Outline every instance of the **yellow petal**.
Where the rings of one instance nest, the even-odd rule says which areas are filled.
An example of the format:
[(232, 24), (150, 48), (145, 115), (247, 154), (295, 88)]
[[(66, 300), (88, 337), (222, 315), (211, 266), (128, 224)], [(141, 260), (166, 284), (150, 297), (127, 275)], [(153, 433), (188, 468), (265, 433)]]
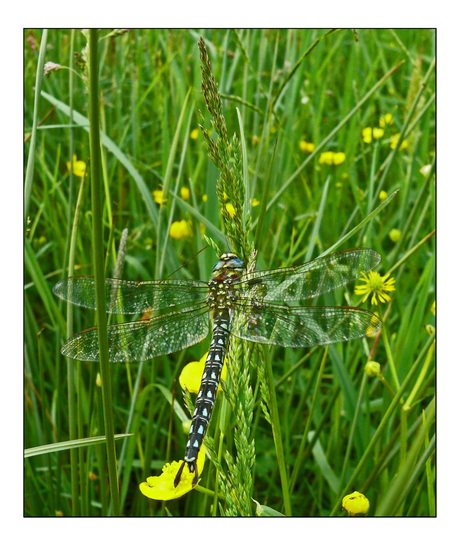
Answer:
[[(189, 492), (194, 488), (193, 481), (195, 477), (195, 473), (190, 473), (187, 463), (183, 469), (180, 481), (177, 487), (174, 486), (174, 480), (183, 463), (182, 461), (174, 461), (164, 465), (161, 476), (152, 476), (147, 478), (147, 482), (144, 482), (139, 485), (140, 492), (147, 497), (156, 500), (167, 501), (178, 498)], [(197, 471), (200, 476), (204, 467), (205, 457), (205, 448), (202, 446), (198, 454), (197, 461)]]

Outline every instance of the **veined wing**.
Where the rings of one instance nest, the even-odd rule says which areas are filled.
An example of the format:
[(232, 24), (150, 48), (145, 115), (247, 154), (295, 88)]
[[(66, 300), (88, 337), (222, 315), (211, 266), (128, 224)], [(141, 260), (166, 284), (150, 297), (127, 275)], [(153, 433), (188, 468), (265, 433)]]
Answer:
[[(208, 306), (183, 308), (178, 312), (174, 312), (145, 320), (109, 325), (107, 329), (108, 333), (109, 357), (110, 361), (118, 362), (144, 361), (159, 356), (175, 352), (197, 343), (204, 339), (208, 335), (209, 325)], [(62, 354), (70, 358), (85, 361), (99, 361), (98, 331), (96, 327), (79, 333), (68, 340), (61, 349)]]
[[(208, 292), (208, 288), (205, 282), (193, 280), (169, 280), (140, 282), (106, 278), (105, 282), (106, 302), (106, 312), (114, 314), (137, 314), (146, 311), (166, 310), (179, 305), (188, 305), (200, 302), (205, 302)], [(78, 276), (64, 279), (57, 283), (53, 288), (53, 292), (62, 299), (82, 307), (96, 309), (95, 278), (88, 276)]]
[(350, 307), (292, 307), (281, 305), (270, 305), (269, 307), (253, 308), (243, 306), (239, 307), (231, 331), (237, 337), (254, 342), (289, 347), (306, 347), (341, 342), (359, 338), (377, 332), (381, 326), (381, 320), (374, 314), (362, 309)]
[(244, 275), (235, 282), (235, 287), (241, 286), (240, 297), (251, 300), (266, 301), (274, 301), (280, 303), (292, 301), (303, 301), (331, 291), (352, 281), (358, 279), (361, 274), (367, 272), (379, 264), (381, 257), (376, 251), (366, 248), (342, 251), (328, 255), (298, 266), (264, 271), (257, 271)]

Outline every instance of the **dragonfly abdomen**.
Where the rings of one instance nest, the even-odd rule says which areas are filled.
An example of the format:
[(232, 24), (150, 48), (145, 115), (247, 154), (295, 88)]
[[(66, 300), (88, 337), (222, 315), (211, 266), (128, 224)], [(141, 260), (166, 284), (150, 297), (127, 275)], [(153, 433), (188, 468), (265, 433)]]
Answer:
[(197, 456), (210, 421), (215, 401), (228, 342), (230, 325), (231, 320), (227, 309), (217, 312), (214, 318), (213, 330), (213, 334), (209, 351), (202, 377), (200, 388), (198, 395), (191, 425), (183, 464), (176, 477), (175, 481), (176, 487), (179, 482), (183, 467), (187, 462), (190, 473), (195, 472), (193, 486), (197, 483), (199, 478), (196, 462)]

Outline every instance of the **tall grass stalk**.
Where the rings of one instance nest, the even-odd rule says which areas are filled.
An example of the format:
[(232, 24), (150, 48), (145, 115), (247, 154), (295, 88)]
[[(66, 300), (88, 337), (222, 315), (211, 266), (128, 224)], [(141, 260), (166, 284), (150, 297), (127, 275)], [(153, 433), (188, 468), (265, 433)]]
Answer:
[(119, 502), (118, 481), (114, 435), (111, 374), (109, 360), (107, 333), (107, 317), (105, 311), (105, 288), (103, 238), (102, 219), (103, 214), (101, 168), (101, 159), (99, 113), (99, 89), (98, 80), (99, 76), (98, 59), (98, 31), (90, 28), (88, 41), (89, 49), (88, 85), (89, 95), (90, 149), (92, 212), (93, 264), (95, 276), (96, 298), (96, 311), (98, 327), (99, 349), (99, 356), (102, 384), (102, 394), (104, 410), (104, 427), (107, 444), (107, 457), (109, 480), (113, 514), (117, 517), (120, 513)]
[(38, 118), (38, 108), (44, 71), (45, 55), (46, 54), (48, 30), (44, 28), (42, 35), (38, 60), (38, 64), (36, 73), (34, 102), (33, 117), (31, 133), (31, 141), (29, 151), (25, 177), (24, 194), (24, 220), (27, 221), (33, 181), (35, 158)]

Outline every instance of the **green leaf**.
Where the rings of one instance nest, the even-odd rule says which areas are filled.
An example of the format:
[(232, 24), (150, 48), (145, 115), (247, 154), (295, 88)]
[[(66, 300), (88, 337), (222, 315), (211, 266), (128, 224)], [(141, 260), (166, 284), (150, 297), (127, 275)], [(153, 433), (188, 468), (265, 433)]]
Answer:
[[(96, 436), (98, 437), (93, 437), (74, 440), (55, 443), (25, 449), (24, 454), (24, 458), (66, 450), (77, 448), (92, 446), (97, 444), (106, 443), (106, 436)], [(115, 440), (121, 439), (127, 437), (133, 436), (135, 434), (130, 433), (128, 434), (117, 434), (114, 436)]]

